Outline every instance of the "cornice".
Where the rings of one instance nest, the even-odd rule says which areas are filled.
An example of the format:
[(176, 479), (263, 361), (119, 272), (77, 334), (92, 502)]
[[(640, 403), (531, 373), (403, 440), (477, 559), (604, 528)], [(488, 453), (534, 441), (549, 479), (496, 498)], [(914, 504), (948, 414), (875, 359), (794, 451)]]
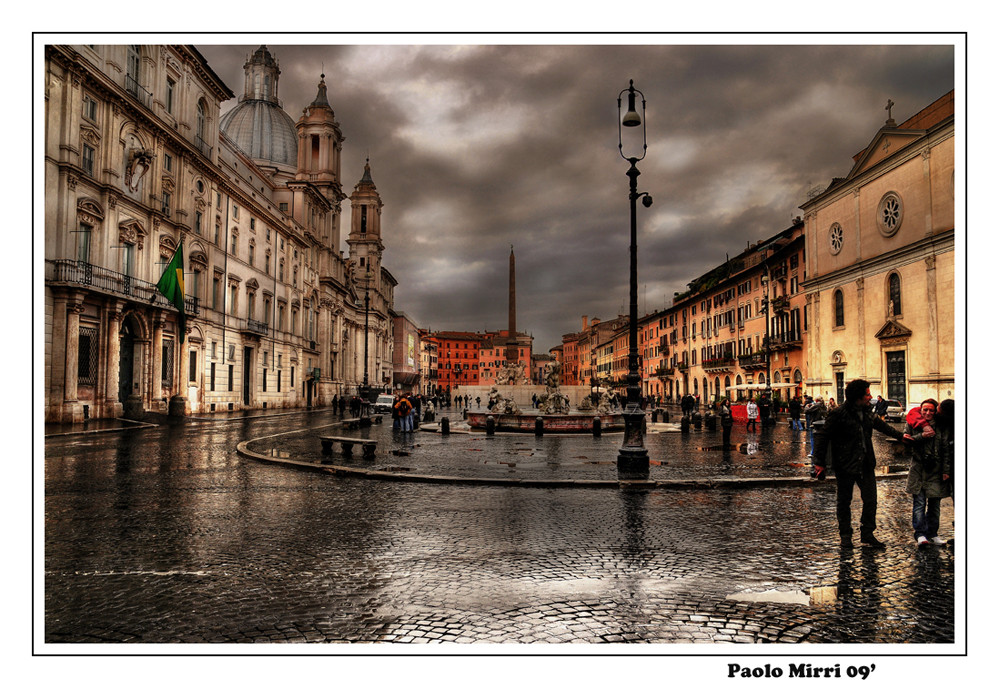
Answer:
[(802, 291), (816, 292), (842, 285), (853, 280), (881, 274), (893, 268), (924, 260), (930, 255), (942, 254), (955, 250), (953, 229), (929, 237), (925, 237), (899, 249), (887, 252), (836, 271), (801, 282)]

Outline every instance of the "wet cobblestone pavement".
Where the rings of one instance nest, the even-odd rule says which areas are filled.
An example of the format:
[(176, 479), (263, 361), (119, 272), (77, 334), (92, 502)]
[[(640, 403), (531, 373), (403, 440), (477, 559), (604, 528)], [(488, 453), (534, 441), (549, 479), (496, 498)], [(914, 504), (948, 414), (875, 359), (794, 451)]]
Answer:
[[(879, 536), (889, 544), (885, 551), (839, 550), (832, 481), (807, 487), (667, 490), (508, 487), (377, 481), (301, 470), (240, 457), (235, 449), (240, 440), (269, 437), (258, 448), (321, 459), (317, 434), (372, 436), (380, 441), (375, 461), (347, 460), (361, 466), (462, 475), (613, 478), (620, 435), (560, 437), (399, 434), (386, 425), (350, 432), (334, 426), (332, 414), (315, 412), (182, 423), (87, 436), (61, 435), (45, 439), (45, 643), (218, 643), (373, 642), (410, 645), (620, 643), (939, 644), (945, 653), (955, 641), (955, 558), (950, 548), (914, 549), (909, 525), (910, 501), (901, 479), (879, 481)], [(785, 427), (759, 433), (753, 454), (715, 452), (722, 433), (650, 434), (651, 476), (805, 474), (806, 447)], [(943, 532), (949, 536), (954, 517), (951, 500), (942, 505)], [(879, 444), (880, 464), (901, 463), (886, 445)], [(733, 432), (734, 445), (748, 441), (743, 432)]]

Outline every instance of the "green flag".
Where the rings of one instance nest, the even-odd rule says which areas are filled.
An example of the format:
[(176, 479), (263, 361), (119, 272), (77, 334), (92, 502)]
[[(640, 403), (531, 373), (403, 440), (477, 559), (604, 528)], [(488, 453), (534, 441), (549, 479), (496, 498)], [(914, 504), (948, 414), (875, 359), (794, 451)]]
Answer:
[(183, 242), (181, 242), (157, 284), (158, 289), (179, 311), (178, 319), (180, 334), (180, 341), (183, 342), (185, 337), (184, 284), (183, 257)]

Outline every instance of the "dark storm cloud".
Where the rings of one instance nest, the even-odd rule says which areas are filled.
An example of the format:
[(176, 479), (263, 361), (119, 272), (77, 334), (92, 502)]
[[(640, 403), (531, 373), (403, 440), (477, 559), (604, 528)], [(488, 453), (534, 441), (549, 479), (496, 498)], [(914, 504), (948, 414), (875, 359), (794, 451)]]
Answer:
[[(658, 46), (612, 45), (316, 46), (284, 45), (280, 36), (268, 45), (282, 67), (278, 96), (294, 120), (315, 96), (320, 73), (325, 72), (331, 102), (345, 135), (342, 174), (346, 193), (360, 180), (366, 155), (383, 201), (384, 263), (399, 281), (395, 305), (426, 328), (475, 330), (506, 327), (509, 245), (516, 249), (518, 328), (534, 333), (536, 351), (543, 352), (580, 327), (581, 314), (608, 320), (628, 307), (628, 164), (618, 155), (617, 95), (633, 78), (647, 99), (648, 154), (640, 164), (639, 188), (655, 197), (651, 209), (639, 208), (639, 311), (662, 309), (686, 284), (747, 246), (789, 227), (809, 189), (850, 171), (852, 156), (868, 143), (886, 119), (885, 102), (893, 98), (893, 116), (899, 123), (953, 88), (954, 48), (949, 45), (730, 45)], [(216, 72), (239, 96), (243, 88), (243, 63), (258, 45), (228, 46), (198, 46)]]

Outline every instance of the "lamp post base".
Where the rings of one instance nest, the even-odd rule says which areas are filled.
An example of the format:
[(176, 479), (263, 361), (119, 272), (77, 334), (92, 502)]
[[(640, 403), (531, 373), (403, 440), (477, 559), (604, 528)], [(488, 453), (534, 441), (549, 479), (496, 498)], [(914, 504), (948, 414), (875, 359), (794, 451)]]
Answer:
[(618, 475), (619, 479), (628, 480), (645, 480), (649, 478), (649, 462), (648, 451), (644, 448), (628, 448), (622, 447), (619, 451), (617, 462)]
[(625, 426), (623, 444), (619, 451), (617, 462), (617, 466), (620, 479), (648, 479), (649, 471), (649, 459), (648, 452), (643, 443), (645, 420), (645, 414), (637, 407), (627, 407), (623, 416)]

